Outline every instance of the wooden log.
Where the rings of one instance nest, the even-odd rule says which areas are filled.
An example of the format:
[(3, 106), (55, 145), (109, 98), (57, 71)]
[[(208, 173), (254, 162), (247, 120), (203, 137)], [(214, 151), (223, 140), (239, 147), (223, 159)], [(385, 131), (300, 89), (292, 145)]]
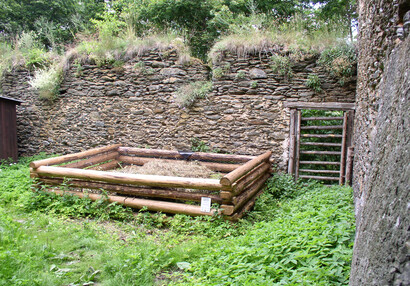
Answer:
[[(211, 210), (211, 212), (202, 212), (200, 206), (190, 205), (182, 203), (167, 202), (144, 199), (126, 197), (122, 196), (118, 196), (108, 195), (108, 202), (112, 203), (115, 202), (122, 205), (133, 208), (141, 209), (145, 207), (147, 210), (163, 212), (177, 214), (185, 214), (195, 216), (202, 215), (206, 215), (213, 216), (216, 212), (215, 210)], [(81, 197), (87, 197), (95, 201), (106, 197), (102, 195), (89, 193), (85, 194), (81, 192), (69, 191), (53, 190), (49, 190), (50, 192), (54, 192), (61, 195), (68, 194), (75, 195)]]
[[(173, 150), (146, 149), (141, 148), (125, 147), (120, 147), (119, 150), (120, 155), (135, 155), (145, 157), (151, 157), (167, 159), (184, 159), (184, 155), (181, 155), (180, 152)], [(242, 155), (222, 154), (214, 153), (194, 152), (189, 156), (189, 160), (196, 160), (218, 162), (224, 162), (243, 163), (253, 159), (255, 156)]]
[(347, 135), (348, 113), (346, 111), (344, 114), (343, 128), (342, 141), (342, 145), (340, 163), (340, 168), (339, 185), (342, 185), (344, 182), (345, 173), (345, 168), (347, 147), (346, 143), (347, 143), (346, 139)]
[(112, 151), (114, 152), (102, 153), (104, 154), (99, 154), (90, 158), (72, 163), (67, 164), (60, 167), (73, 168), (84, 168), (88, 167), (107, 161), (114, 159), (118, 156), (118, 152), (116, 151)]
[(301, 130), (328, 130), (343, 129), (343, 125), (329, 125), (327, 126), (303, 126), (302, 125)]
[(255, 168), (245, 176), (243, 177), (233, 184), (232, 188), (233, 190), (232, 195), (237, 195), (242, 192), (242, 190), (249, 186), (249, 184), (258, 179), (269, 171), (270, 167), (270, 163), (262, 163)]
[(300, 178), (305, 179), (323, 180), (326, 180), (339, 181), (339, 177), (331, 177), (321, 176), (305, 175), (300, 175)]
[(246, 213), (250, 211), (254, 205), (258, 197), (263, 193), (264, 189), (263, 188), (254, 196), (244, 205), (242, 209), (239, 210), (239, 211), (228, 217), (226, 217), (227, 219), (232, 221), (236, 221), (243, 217)]
[(298, 171), (303, 172), (316, 173), (333, 174), (340, 174), (340, 171), (334, 170), (322, 170), (306, 169), (301, 169)]
[(295, 128), (296, 132), (296, 136), (295, 157), (295, 173), (294, 171), (295, 176), (295, 180), (297, 180), (299, 175), (299, 169), (300, 155), (300, 151), (301, 133), (301, 116), (302, 118), (301, 110), (298, 110), (297, 113), (297, 119)]
[(232, 205), (227, 205), (223, 204), (222, 206), (221, 204), (222, 214), (227, 215), (232, 215), (234, 208), (234, 206)]
[(343, 145), (339, 143), (335, 143), (319, 142), (301, 142), (300, 144), (304, 146), (313, 146), (330, 147), (340, 147)]
[(339, 151), (308, 151), (302, 150), (304, 151), (300, 151), (300, 154), (305, 154), (322, 155), (336, 155), (340, 156), (341, 154), (341, 152)]
[(343, 117), (332, 117), (328, 116), (330, 117), (322, 116), (324, 117), (302, 117), (302, 121), (322, 121), (339, 120), (343, 120)]
[(301, 134), (301, 137), (308, 138), (342, 138), (342, 135), (340, 134)]
[(230, 186), (239, 179), (261, 163), (267, 161), (269, 161), (269, 159), (272, 153), (272, 151), (268, 151), (263, 154), (254, 158), (238, 168), (229, 173), (220, 179), (220, 184), (226, 186)]
[(347, 122), (346, 139), (346, 146), (348, 147), (352, 146), (353, 142), (354, 124), (354, 120), (355, 112), (353, 111), (348, 111), (347, 114), (348, 119)]
[(304, 165), (308, 164), (317, 165), (340, 165), (340, 162), (324, 161), (300, 161), (301, 166), (302, 164)]
[(295, 127), (297, 119), (297, 114), (295, 109), (290, 110), (290, 128), (289, 147), (289, 154), (288, 169), (288, 173), (290, 174), (294, 174), (295, 159), (296, 155), (295, 156), (296, 146), (296, 132)]
[(151, 157), (169, 159), (182, 159), (182, 156), (178, 151), (172, 150), (148, 149), (131, 147), (119, 147), (118, 151), (120, 155), (135, 155), (147, 157)]
[[(204, 162), (198, 161), (199, 164), (208, 168), (211, 170), (221, 172), (230, 172), (241, 166), (242, 165), (236, 164), (228, 164), (220, 163), (208, 162)], [(158, 160), (154, 158), (139, 157), (135, 157), (122, 155), (118, 157), (119, 161), (127, 164), (131, 164), (141, 166), (148, 162), (154, 160)], [(160, 161), (172, 163), (176, 161), (175, 160), (163, 159)]]
[(107, 172), (94, 170), (90, 170), (67, 168), (47, 166), (41, 166), (36, 169), (36, 173), (41, 176), (62, 177), (86, 180), (103, 181), (101, 182), (126, 184), (144, 186), (169, 187), (178, 188), (201, 189), (214, 191), (218, 191), (222, 189), (231, 190), (222, 185), (215, 179), (191, 178), (187, 178), (167, 176), (132, 174), (128, 174), (116, 172)]
[(353, 103), (328, 102), (284, 102), (284, 107), (291, 108), (295, 108), (299, 110), (304, 109), (325, 110), (354, 110), (355, 108), (355, 104)]
[(223, 200), (226, 202), (230, 202), (230, 201), (233, 196), (232, 192), (228, 191), (221, 191), (219, 195), (222, 199)]
[(192, 154), (190, 158), (193, 160), (200, 160), (216, 162), (224, 162), (241, 163), (245, 163), (257, 157), (256, 156), (242, 155), (224, 154), (212, 153), (196, 152)]
[(232, 200), (234, 207), (233, 213), (239, 209), (250, 199), (257, 193), (264, 184), (269, 177), (270, 177), (269, 174), (265, 174), (265, 175), (260, 178), (260, 179), (256, 181), (247, 189), (241, 194), (238, 196), (233, 198)]
[(92, 167), (88, 169), (95, 170), (105, 171), (108, 170), (112, 170), (118, 167), (118, 161), (116, 160), (112, 160), (112, 161), (102, 164), (96, 166), (92, 166)]
[(122, 144), (116, 144), (108, 146), (93, 149), (73, 154), (70, 154), (62, 156), (51, 158), (35, 161), (31, 162), (30, 165), (31, 168), (37, 168), (41, 166), (45, 166), (54, 165), (60, 164), (76, 160), (78, 160), (91, 156), (105, 152), (116, 150)]
[(354, 147), (352, 146), (350, 147), (348, 147), (347, 156), (346, 166), (346, 170), (345, 174), (346, 174), (345, 184), (348, 185), (352, 185), (352, 173), (353, 165), (354, 151)]
[(184, 190), (175, 190), (152, 188), (139, 188), (131, 186), (111, 184), (78, 180), (71, 180), (67, 181), (63, 179), (53, 178), (43, 178), (39, 180), (48, 185), (56, 186), (60, 186), (64, 183), (66, 186), (71, 187), (91, 189), (102, 189), (123, 194), (137, 196), (147, 197), (162, 198), (178, 200), (193, 201), (201, 201), (201, 197), (207, 197), (211, 198), (212, 202), (222, 203), (222, 199), (218, 195), (212, 194), (193, 192), (188, 192)]
[(33, 168), (30, 167), (30, 178), (36, 179), (34, 178), (39, 178), (39, 175), (35, 172)]

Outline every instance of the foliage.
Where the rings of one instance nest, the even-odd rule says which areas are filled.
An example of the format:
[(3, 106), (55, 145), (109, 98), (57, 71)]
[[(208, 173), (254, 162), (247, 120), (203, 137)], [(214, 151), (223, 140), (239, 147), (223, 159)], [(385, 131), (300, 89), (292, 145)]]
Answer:
[(94, 201), (86, 197), (84, 199), (68, 193), (63, 195), (60, 195), (42, 190), (37, 191), (32, 193), (29, 202), (26, 206), (26, 211), (38, 211), (47, 213), (60, 215), (73, 218), (74, 217), (91, 217), (103, 220), (111, 219), (124, 220), (130, 220), (132, 217), (131, 209), (122, 206), (115, 203), (109, 203), (107, 197)]
[(220, 151), (219, 149), (210, 147), (207, 143), (202, 140), (201, 140), (198, 138), (195, 137), (191, 139), (191, 150), (195, 152), (204, 152), (217, 153), (221, 153), (221, 149)]
[(305, 83), (305, 85), (313, 90), (318, 93), (322, 91), (320, 78), (315, 74), (309, 74)]
[(309, 191), (311, 189), (318, 187), (317, 183), (308, 182), (308, 184), (301, 181), (295, 181), (292, 175), (282, 174), (277, 173), (267, 180), (264, 193), (259, 197), (255, 204), (253, 211), (249, 214), (249, 218), (256, 221), (269, 220), (273, 218), (276, 214), (275, 209), (280, 206), (278, 204), (282, 201), (296, 198), (297, 196)]
[(75, 1), (51, 0), (39, 0), (35, 1), (25, 0), (19, 1), (15, 0), (1, 1), (0, 8), (2, 12), (0, 15), (0, 34), (4, 35), (8, 40), (11, 40), (23, 32), (35, 32), (41, 44), (54, 49), (63, 43), (73, 39), (76, 33), (90, 28), (89, 20), (93, 18), (98, 18), (97, 14), (103, 12), (104, 6), (104, 1), (97, 0)]
[(40, 98), (43, 99), (51, 100), (56, 98), (59, 92), (60, 85), (62, 80), (62, 71), (60, 67), (52, 66), (47, 69), (40, 69), (35, 71), (34, 78), (29, 81), (29, 84), (34, 88), (38, 90)]
[(33, 70), (37, 68), (43, 68), (47, 66), (51, 63), (51, 53), (46, 52), (38, 41), (34, 32), (24, 32), (16, 38), (12, 44), (4, 38), (0, 38), (0, 79), (4, 74), (6, 72), (10, 72), (14, 66), (25, 65), (28, 69)]
[[(128, 210), (103, 200), (94, 203), (87, 199), (81, 199), (70, 195), (60, 196), (43, 191), (31, 192), (28, 162), (47, 157), (43, 154), (33, 158), (21, 158), (18, 164), (4, 161), (0, 165), (0, 258), (2, 262), (0, 269), (0, 285), (90, 285), (94, 284), (111, 285), (153, 285), (158, 284), (181, 285), (293, 285), (306, 283), (310, 285), (344, 285), (348, 279), (354, 230), (351, 189), (336, 187), (329, 189), (318, 185), (295, 182), (288, 176), (275, 175), (267, 184), (266, 190), (255, 206), (256, 215), (249, 215), (238, 223), (232, 223), (219, 217), (192, 217), (185, 215), (168, 215), (141, 210), (132, 218)], [(116, 218), (122, 221), (105, 221), (109, 218)]]
[(48, 58), (48, 55), (36, 38), (35, 32), (23, 32), (17, 39), (15, 46), (17, 51), (16, 52), (21, 54), (24, 59), (24, 63), (30, 70), (34, 70), (35, 68), (39, 68), (47, 66), (50, 62)]
[(258, 86), (258, 82), (257, 81), (253, 81), (250, 83), (250, 87), (253, 88), (257, 88)]
[(278, 74), (285, 77), (285, 78), (289, 79), (293, 77), (292, 64), (289, 58), (290, 57), (279, 55), (274, 55), (270, 58), (271, 62), (271, 67), (274, 73)]
[(338, 23), (321, 21), (303, 14), (298, 14), (288, 17), (287, 21), (272, 21), (269, 17), (269, 21), (255, 20), (255, 17), (248, 17), (249, 22), (237, 28), (232, 28), (232, 31), (221, 36), (211, 48), (208, 57), (214, 64), (219, 62), (225, 53), (234, 53), (242, 57), (252, 54), (264, 53), (268, 50), (274, 50), (283, 49), (292, 60), (301, 60), (305, 57), (310, 57), (319, 54), (325, 49), (329, 47), (333, 47), (345, 42), (343, 30), (337, 29)]
[[(354, 220), (352, 204), (352, 193), (350, 188), (337, 188), (327, 189), (318, 187), (289, 201), (283, 202), (275, 212), (275, 217), (270, 221), (264, 221), (256, 224), (246, 234), (229, 239), (229, 243), (222, 241), (204, 253), (200, 259), (188, 260), (190, 266), (185, 272), (183, 277), (184, 285), (319, 285), (344, 285), (348, 284), (354, 232)], [(176, 283), (172, 285), (181, 285), (181, 283)]]
[(351, 45), (341, 45), (334, 47), (330, 48), (323, 51), (317, 63), (322, 66), (327, 70), (334, 76), (338, 78), (341, 85), (343, 85), (354, 75), (356, 71), (357, 57), (355, 47)]
[(208, 93), (212, 90), (212, 82), (204, 81), (196, 81), (198, 82), (193, 82), (182, 86), (175, 92), (176, 100), (179, 106), (184, 107), (191, 107), (198, 99), (202, 99), (207, 97)]
[(118, 36), (122, 29), (126, 27), (126, 23), (120, 19), (119, 18), (115, 13), (112, 13), (108, 11), (107, 11), (101, 15), (102, 19), (91, 19), (91, 21), (94, 25), (98, 33), (99, 38), (104, 44), (109, 46), (111, 44), (111, 40), (115, 37)]
[(242, 70), (241, 70), (237, 72), (235, 76), (236, 79), (242, 79), (246, 77), (246, 72)]
[(12, 45), (5, 41), (0, 41), (0, 78), (1, 80), (4, 74), (5, 73), (10, 71), (13, 65), (13, 54), (14, 56)]

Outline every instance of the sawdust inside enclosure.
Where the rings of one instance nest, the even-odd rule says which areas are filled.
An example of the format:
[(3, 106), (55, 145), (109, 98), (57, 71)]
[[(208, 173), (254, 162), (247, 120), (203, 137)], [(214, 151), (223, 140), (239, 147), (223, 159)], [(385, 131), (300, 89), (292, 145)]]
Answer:
[(185, 177), (198, 178), (209, 178), (218, 179), (223, 176), (219, 173), (211, 170), (205, 166), (201, 165), (196, 161), (180, 161), (176, 160), (172, 162), (158, 159), (154, 159), (146, 163), (143, 166), (129, 165), (115, 171), (124, 173), (135, 174), (158, 175), (167, 176)]

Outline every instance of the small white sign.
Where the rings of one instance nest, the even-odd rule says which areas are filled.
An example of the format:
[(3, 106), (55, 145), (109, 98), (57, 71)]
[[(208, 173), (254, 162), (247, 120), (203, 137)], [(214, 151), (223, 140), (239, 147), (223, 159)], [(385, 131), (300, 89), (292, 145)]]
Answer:
[(201, 212), (205, 212), (209, 213), (211, 210), (211, 198), (207, 197), (201, 197)]

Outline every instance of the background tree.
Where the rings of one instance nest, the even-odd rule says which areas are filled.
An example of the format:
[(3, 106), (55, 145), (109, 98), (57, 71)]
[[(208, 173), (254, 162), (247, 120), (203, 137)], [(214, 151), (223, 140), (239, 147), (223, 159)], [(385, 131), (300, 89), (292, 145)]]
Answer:
[(0, 34), (4, 37), (10, 39), (24, 31), (36, 31), (39, 40), (49, 47), (53, 47), (58, 43), (66, 42), (73, 39), (73, 35), (79, 31), (86, 29), (90, 27), (90, 19), (98, 17), (97, 14), (104, 12), (104, 0), (84, 0), (80, 1), (70, 0), (9, 0), (4, 0), (0, 2)]

